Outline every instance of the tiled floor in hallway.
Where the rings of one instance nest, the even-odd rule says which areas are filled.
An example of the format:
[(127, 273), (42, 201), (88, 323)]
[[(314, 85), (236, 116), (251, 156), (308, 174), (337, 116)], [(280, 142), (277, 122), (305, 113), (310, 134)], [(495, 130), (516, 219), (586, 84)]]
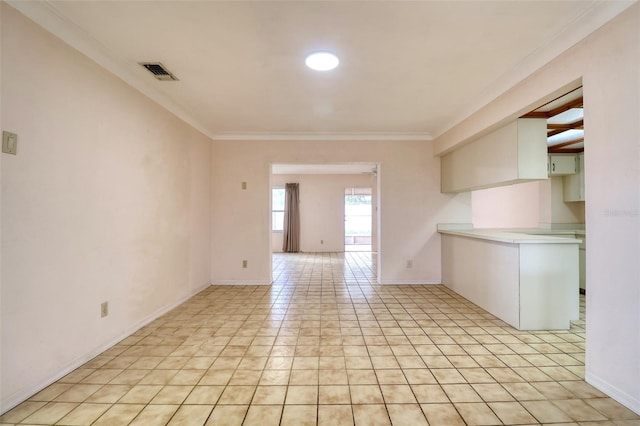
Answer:
[(640, 425), (640, 418), (584, 382), (584, 298), (581, 304), (582, 318), (568, 331), (521, 332), (509, 326), (442, 286), (376, 286), (372, 253), (274, 254), (274, 284), (270, 286), (212, 286), (2, 416), (1, 424), (127, 425), (344, 425), (498, 425), (503, 424)]

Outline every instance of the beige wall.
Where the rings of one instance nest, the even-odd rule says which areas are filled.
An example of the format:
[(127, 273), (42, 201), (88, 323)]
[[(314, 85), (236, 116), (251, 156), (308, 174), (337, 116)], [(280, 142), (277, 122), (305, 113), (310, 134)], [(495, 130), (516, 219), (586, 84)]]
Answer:
[[(2, 154), (2, 322), (1, 407), (3, 411), (74, 368), (209, 283), (210, 241), (210, 140), (2, 3), (2, 128), (19, 134), (18, 156)], [(109, 301), (109, 316), (100, 318), (100, 303)]]
[(537, 227), (539, 222), (539, 182), (535, 181), (512, 185), (475, 191), (472, 192), (472, 223), (475, 228), (530, 228)]
[(637, 258), (640, 250), (640, 128), (637, 121), (640, 114), (640, 4), (635, 4), (626, 11), (485, 107), (435, 140), (436, 153), (443, 153), (473, 137), (539, 106), (543, 100), (548, 100), (582, 83), (584, 88), (585, 130), (585, 155), (586, 227), (590, 243), (587, 252), (587, 315), (586, 380), (636, 411), (640, 412), (640, 288), (640, 263)]
[[(2, 33), (2, 23), (4, 6), (0, 5), (0, 130), (1, 132), (4, 128), (2, 117), (3, 106), (2, 85), (3, 72), (2, 67), (2, 60), (3, 56), (2, 51), (3, 40)], [(0, 322), (3, 322), (4, 317), (2, 307), (4, 305), (2, 293), (2, 243), (1, 245), (2, 239), (2, 191), (0, 190)], [(2, 347), (2, 335), (0, 334), (0, 372), (3, 364), (3, 359), (4, 357), (1, 349)], [(0, 388), (0, 413), (3, 413), (6, 409), (2, 403), (3, 399)], [(0, 159), (0, 189), (2, 188), (2, 162)], [(1, 325), (0, 323), (0, 333), (2, 332)], [(4, 154), (0, 154), (0, 156)]]
[[(430, 142), (374, 141), (276, 141), (272, 142), (248, 141), (214, 141), (212, 160), (213, 212), (211, 275), (213, 283), (244, 284), (248, 283), (267, 284), (271, 280), (270, 250), (270, 169), (272, 163), (307, 164), (325, 164), (358, 162), (379, 164), (380, 191), (379, 195), (380, 241), (380, 280), (384, 283), (418, 283), (441, 282), (440, 241), (436, 228), (437, 222), (470, 222), (470, 197), (468, 193), (459, 195), (441, 194), (439, 184), (439, 159), (433, 155)], [(406, 268), (407, 260), (413, 260), (413, 268)], [(242, 181), (247, 181), (247, 190), (240, 189)], [(242, 260), (248, 260), (248, 268), (242, 269)]]
[(539, 182), (539, 198), (540, 202), (539, 219), (540, 226), (549, 227), (555, 224), (568, 224), (585, 223), (585, 202), (564, 202), (563, 177), (557, 176)]
[(472, 223), (475, 228), (530, 228), (539, 227), (550, 228), (558, 224), (584, 224), (585, 220), (584, 211), (585, 202), (571, 202), (565, 203), (563, 199), (563, 177), (556, 176), (545, 180), (524, 183), (472, 192)]
[[(378, 182), (374, 176), (362, 174), (340, 175), (318, 174), (311, 174), (307, 175), (272, 175), (272, 187), (284, 187), (285, 183), (299, 183), (301, 232), (300, 249), (304, 252), (335, 252), (344, 250), (344, 190), (348, 187), (370, 187), (374, 190)], [(272, 252), (282, 252), (282, 232), (273, 232), (272, 237)], [(375, 214), (375, 198), (372, 199), (374, 209), (373, 214)]]

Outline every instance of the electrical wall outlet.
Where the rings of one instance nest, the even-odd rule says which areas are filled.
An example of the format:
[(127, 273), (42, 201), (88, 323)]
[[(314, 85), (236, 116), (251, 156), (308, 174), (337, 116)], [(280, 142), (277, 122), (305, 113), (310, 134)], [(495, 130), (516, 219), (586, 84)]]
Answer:
[(324, 244), (324, 240), (321, 240), (320, 243), (323, 244)]
[(17, 154), (17, 141), (18, 135), (14, 133), (3, 131), (2, 152), (15, 155)]
[(412, 268), (413, 266), (413, 261), (411, 260), (407, 260), (406, 263), (406, 268)]
[(243, 260), (242, 263), (242, 268), (247, 268), (248, 262), (247, 260)]
[(101, 304), (101, 317), (103, 318), (107, 316), (109, 312), (109, 310), (108, 301), (106, 301)]
[(247, 182), (242, 182), (241, 186), (242, 190), (246, 190), (247, 188)]

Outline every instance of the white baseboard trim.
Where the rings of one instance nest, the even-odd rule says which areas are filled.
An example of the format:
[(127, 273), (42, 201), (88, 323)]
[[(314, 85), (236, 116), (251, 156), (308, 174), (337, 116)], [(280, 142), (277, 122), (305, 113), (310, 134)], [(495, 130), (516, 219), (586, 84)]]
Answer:
[(0, 414), (3, 414), (18, 405), (45, 388), (70, 373), (140, 329), (153, 321), (186, 301), (207, 288), (210, 284), (205, 284), (184, 296), (178, 300), (158, 309), (149, 315), (128, 328), (121, 334), (106, 343), (99, 346), (88, 353), (80, 356), (67, 364), (56, 373), (45, 379), (35, 386), (16, 392), (0, 401)]
[(271, 285), (272, 281), (256, 280), (216, 280), (212, 281), (210, 285), (215, 286), (219, 285), (224, 286), (230, 285), (231, 286), (254, 285)]
[(379, 280), (378, 283), (382, 285), (436, 285), (441, 284), (441, 281), (431, 280)]
[(625, 406), (640, 416), (640, 400), (610, 384), (592, 373), (586, 372), (585, 375), (585, 381), (612, 398), (621, 404)]

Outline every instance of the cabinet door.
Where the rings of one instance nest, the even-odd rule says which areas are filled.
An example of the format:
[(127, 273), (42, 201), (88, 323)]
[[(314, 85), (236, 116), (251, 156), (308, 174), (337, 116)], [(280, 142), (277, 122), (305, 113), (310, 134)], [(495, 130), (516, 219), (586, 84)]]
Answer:
[(580, 289), (586, 290), (586, 250), (584, 249), (579, 249), (579, 285)]
[(549, 176), (556, 176), (567, 175), (576, 173), (576, 155), (551, 155), (549, 162)]
[(572, 175), (567, 175), (563, 177), (563, 201), (568, 202), (585, 201), (585, 187), (584, 180), (585, 182), (584, 165), (584, 154), (579, 154), (577, 158), (577, 173)]

